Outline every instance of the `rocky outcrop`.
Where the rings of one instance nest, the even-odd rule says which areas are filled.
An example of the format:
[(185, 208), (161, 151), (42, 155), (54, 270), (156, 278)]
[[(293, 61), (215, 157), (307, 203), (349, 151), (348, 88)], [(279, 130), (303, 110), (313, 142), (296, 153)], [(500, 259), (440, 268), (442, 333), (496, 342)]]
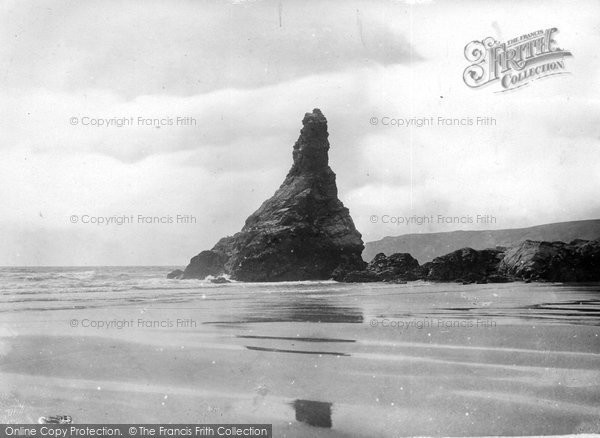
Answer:
[(387, 257), (382, 253), (376, 255), (367, 268), (380, 277), (383, 281), (406, 280), (416, 280), (420, 275), (420, 269), (419, 262), (408, 253), (396, 253)]
[(407, 253), (396, 253), (388, 257), (384, 254), (380, 253), (370, 262), (364, 270), (358, 270), (346, 272), (342, 270), (335, 271), (332, 279), (345, 282), (374, 282), (379, 281), (394, 282), (411, 281), (419, 279), (422, 276), (421, 269), (417, 260)]
[(504, 248), (500, 249), (487, 249), (478, 251), (471, 248), (464, 248), (434, 259), (434, 260), (423, 265), (423, 278), (432, 281), (449, 281), (480, 282), (487, 281), (488, 277), (498, 275), (498, 267), (504, 255)]
[(569, 243), (559, 242), (548, 242), (527, 240), (507, 250), (499, 266), (499, 271), (519, 279), (528, 280), (538, 280), (562, 282), (600, 281), (600, 239), (591, 241), (576, 240)]
[(364, 270), (337, 270), (334, 274), (334, 279), (345, 282), (407, 281), (419, 279), (428, 281), (474, 283), (501, 283), (518, 280), (529, 281), (575, 282), (600, 281), (600, 239), (592, 241), (576, 240), (569, 243), (559, 242), (544, 242), (527, 240), (511, 248), (500, 247), (493, 249), (475, 250), (471, 248), (464, 248), (436, 258), (432, 261), (419, 266), (417, 261), (408, 254), (397, 254), (387, 257), (382, 253), (376, 255)]
[(167, 279), (179, 279), (183, 278), (184, 271), (180, 270), (181, 269), (177, 269), (167, 274)]
[(221, 239), (211, 250), (202, 252), (192, 259), (184, 272), (183, 278), (204, 278), (208, 275), (228, 274), (233, 279), (241, 281), (279, 281), (329, 279), (335, 269), (341, 266), (347, 271), (364, 269), (365, 264), (360, 256), (364, 248), (360, 233), (356, 229), (347, 209), (338, 198), (335, 174), (328, 165), (328, 155), (329, 145), (326, 119), (318, 108), (305, 115), (299, 137), (293, 148), (293, 164), (286, 178), (275, 194), (247, 219), (241, 231), (232, 236)]
[[(422, 266), (408, 253), (397, 253), (390, 256), (380, 253), (367, 265), (360, 256), (364, 248), (361, 235), (356, 229), (348, 210), (337, 197), (336, 178), (328, 163), (329, 144), (326, 119), (318, 108), (310, 113), (305, 114), (300, 135), (293, 148), (293, 164), (284, 181), (274, 195), (263, 203), (246, 221), (241, 231), (232, 236), (220, 239), (214, 247), (193, 257), (184, 271), (176, 270), (168, 274), (168, 278), (196, 278), (217, 277), (213, 282), (222, 283), (228, 281), (224, 276), (241, 281), (279, 281), (332, 279), (348, 282), (371, 282), (378, 281), (401, 282), (413, 280), (479, 282), (504, 282), (516, 279), (565, 282), (600, 281), (600, 240), (576, 240), (569, 243), (527, 240), (509, 248), (481, 249), (463, 248), (435, 258)], [(553, 231), (563, 231), (564, 224), (553, 224)]]
[(337, 270), (332, 277), (336, 280), (353, 283), (360, 282), (425, 280), (429, 281), (473, 283), (504, 283), (517, 280), (532, 281), (579, 282), (588, 281), (600, 281), (600, 239), (592, 240), (575, 240), (570, 243), (558, 242), (544, 242), (528, 240), (509, 248), (498, 247), (494, 249), (477, 250), (470, 248), (464, 248), (436, 258), (422, 266), (409, 254), (394, 254), (388, 257), (381, 252), (362, 270)]
[(210, 250), (206, 250), (193, 257), (183, 273), (183, 278), (198, 278), (203, 279), (210, 275), (213, 276), (217, 276), (225, 273), (224, 265), (227, 260), (227, 255), (219, 251)]
[(417, 280), (438, 281), (442, 282), (457, 281), (468, 283), (473, 282), (500, 282), (509, 281), (506, 277), (498, 273), (498, 267), (504, 255), (504, 248), (477, 251), (470, 248), (463, 248), (424, 264), (420, 266), (417, 260), (407, 253), (398, 253), (387, 257), (384, 253), (377, 254), (364, 270), (358, 271), (336, 271), (333, 278), (338, 281), (349, 282), (375, 282), (379, 281), (400, 282)]
[(332, 274), (332, 279), (336, 281), (348, 283), (362, 283), (379, 282), (383, 280), (378, 277), (374, 272), (367, 270), (353, 270), (347, 271), (343, 269), (336, 269)]

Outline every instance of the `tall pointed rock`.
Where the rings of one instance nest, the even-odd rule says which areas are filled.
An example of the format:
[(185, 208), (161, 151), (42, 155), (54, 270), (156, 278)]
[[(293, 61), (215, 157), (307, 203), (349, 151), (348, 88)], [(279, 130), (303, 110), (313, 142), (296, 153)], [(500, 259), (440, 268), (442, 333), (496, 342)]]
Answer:
[(221, 239), (211, 251), (204, 251), (193, 258), (184, 272), (184, 278), (203, 278), (209, 275), (230, 274), (232, 278), (242, 281), (280, 281), (328, 279), (336, 267), (341, 266), (348, 270), (361, 269), (365, 266), (361, 256), (364, 247), (360, 233), (356, 229), (348, 210), (338, 198), (335, 175), (328, 164), (329, 143), (326, 119), (319, 109), (315, 109), (310, 113), (305, 114), (300, 135), (293, 148), (293, 164), (285, 180), (272, 197), (264, 202), (246, 221), (241, 231), (233, 236)]

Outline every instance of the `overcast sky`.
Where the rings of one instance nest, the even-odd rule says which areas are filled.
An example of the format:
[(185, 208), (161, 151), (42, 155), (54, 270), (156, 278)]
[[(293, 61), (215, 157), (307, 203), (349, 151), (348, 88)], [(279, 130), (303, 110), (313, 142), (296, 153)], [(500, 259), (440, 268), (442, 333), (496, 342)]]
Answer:
[[(337, 176), (339, 194), (365, 241), (414, 232), (523, 227), (552, 222), (600, 218), (600, 26), (598, 1), (497, 1), (368, 2), (244, 1), (3, 1), (0, 22), (0, 206), (0, 265), (185, 265), (198, 251), (211, 248), (220, 237), (238, 232), (247, 217), (278, 188), (289, 169), (303, 114), (318, 106), (329, 120), (330, 164)], [(565, 61), (570, 74), (546, 78), (514, 91), (494, 94), (499, 88), (470, 89), (463, 82), (465, 44), (490, 36), (502, 42), (550, 26), (559, 28), (556, 43), (574, 54)], [(494, 117), (496, 126), (398, 128), (371, 124), (370, 118), (450, 117), (457, 118)], [(130, 224), (101, 226), (81, 223), (82, 216), (169, 216), (194, 215), (196, 224)], [(98, 127), (81, 125), (86, 118), (163, 118), (194, 117), (197, 126), (150, 126)], [(471, 216), (494, 215), (497, 223), (403, 225), (381, 224), (381, 216)]]

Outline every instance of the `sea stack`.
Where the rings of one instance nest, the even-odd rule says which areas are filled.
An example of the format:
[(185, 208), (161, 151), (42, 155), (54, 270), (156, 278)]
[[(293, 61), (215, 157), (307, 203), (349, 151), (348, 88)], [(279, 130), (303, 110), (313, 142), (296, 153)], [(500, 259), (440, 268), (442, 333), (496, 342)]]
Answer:
[(348, 210), (338, 198), (335, 173), (329, 168), (328, 158), (329, 144), (326, 118), (318, 108), (305, 114), (300, 135), (293, 147), (293, 164), (284, 181), (272, 197), (264, 202), (257, 211), (248, 217), (242, 230), (233, 236), (222, 238), (211, 250), (202, 252), (193, 258), (180, 278), (204, 278), (208, 275), (229, 274), (232, 279), (251, 282), (268, 281), (318, 280), (329, 279), (336, 268), (348, 271), (364, 269), (365, 265), (361, 256), (364, 247), (361, 235), (356, 229)]

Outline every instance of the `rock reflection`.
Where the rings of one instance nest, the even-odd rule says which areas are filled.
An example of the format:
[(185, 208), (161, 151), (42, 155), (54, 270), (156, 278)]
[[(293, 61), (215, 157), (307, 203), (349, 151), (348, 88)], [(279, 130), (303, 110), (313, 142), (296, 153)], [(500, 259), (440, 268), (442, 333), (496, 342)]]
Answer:
[(281, 311), (282, 317), (286, 318), (286, 321), (299, 322), (345, 323), (362, 323), (364, 318), (362, 313), (358, 308), (346, 306), (338, 306), (322, 299), (312, 299), (310, 300), (300, 300), (285, 304), (275, 309)]
[(305, 423), (315, 427), (330, 428), (332, 427), (332, 421), (331, 417), (332, 411), (332, 403), (298, 399), (293, 402), (293, 406), (295, 410), (295, 417), (297, 421)]
[(348, 306), (339, 306), (323, 298), (288, 297), (284, 297), (280, 300), (273, 301), (271, 298), (268, 302), (257, 301), (248, 303), (246, 308), (240, 309), (240, 314), (233, 317), (234, 319), (219, 321), (210, 321), (209, 324), (238, 323), (283, 322), (309, 322), (332, 323), (363, 323), (364, 317), (360, 308)]

